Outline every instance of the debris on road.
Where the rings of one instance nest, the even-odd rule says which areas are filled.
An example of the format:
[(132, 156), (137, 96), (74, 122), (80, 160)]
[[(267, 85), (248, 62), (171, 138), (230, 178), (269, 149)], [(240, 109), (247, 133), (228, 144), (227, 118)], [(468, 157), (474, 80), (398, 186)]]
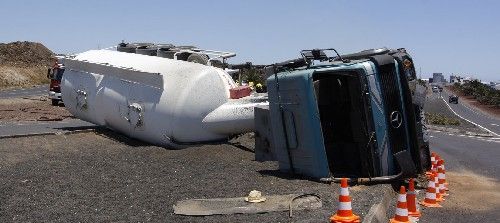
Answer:
[(47, 100), (47, 95), (42, 97), (11, 98), (9, 99), (0, 99), (0, 121), (5, 121), (9, 122), (18, 121), (59, 121), (64, 119), (73, 117), (64, 107), (56, 106), (52, 106), (46, 102)]
[(179, 201), (173, 207), (175, 214), (182, 215), (200, 216), (215, 215), (242, 214), (267, 213), (269, 212), (288, 211), (290, 212), (298, 210), (317, 209), (322, 207), (322, 202), (318, 195), (312, 194), (299, 194), (277, 195), (272, 195), (264, 197), (260, 197), (255, 194), (250, 194), (256, 197), (219, 198), (211, 199), (195, 199)]

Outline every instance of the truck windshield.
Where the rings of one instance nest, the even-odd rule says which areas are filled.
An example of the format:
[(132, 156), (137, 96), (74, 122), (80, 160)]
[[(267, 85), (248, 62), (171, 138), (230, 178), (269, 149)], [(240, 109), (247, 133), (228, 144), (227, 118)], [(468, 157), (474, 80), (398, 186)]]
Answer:
[(61, 81), (63, 74), (65, 70), (66, 69), (57, 68), (59, 69), (54, 69), (54, 74), (53, 79), (60, 81)]

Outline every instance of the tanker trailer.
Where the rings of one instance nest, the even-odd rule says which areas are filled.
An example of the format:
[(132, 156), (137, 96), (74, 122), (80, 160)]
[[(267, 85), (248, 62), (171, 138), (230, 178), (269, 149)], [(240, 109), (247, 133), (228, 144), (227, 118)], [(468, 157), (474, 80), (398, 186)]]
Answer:
[[(62, 90), (63, 100), (67, 109), (76, 117), (89, 122), (112, 129), (130, 137), (158, 145), (173, 148), (181, 148), (190, 144), (221, 140), (225, 139), (229, 136), (254, 130), (254, 106), (268, 104), (266, 95), (250, 96), (237, 99), (231, 99), (230, 90), (238, 87), (228, 73), (228, 70), (202, 64), (180, 60), (109, 50), (91, 50), (77, 55), (65, 58), (66, 72), (62, 80)], [(216, 54), (224, 60), (236, 54), (214, 51), (208, 51)]]

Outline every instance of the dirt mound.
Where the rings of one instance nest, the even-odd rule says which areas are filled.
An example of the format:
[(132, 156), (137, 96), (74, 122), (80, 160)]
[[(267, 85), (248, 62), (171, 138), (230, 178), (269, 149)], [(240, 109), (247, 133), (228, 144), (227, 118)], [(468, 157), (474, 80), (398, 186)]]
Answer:
[(54, 63), (54, 53), (42, 44), (33, 42), (19, 42), (5, 43), (0, 43), (0, 88), (13, 88), (32, 85), (44, 84), (48, 83), (48, 79), (46, 77), (46, 69)]
[(19, 67), (44, 66), (48, 66), (52, 64), (54, 60), (54, 53), (50, 50), (40, 43), (30, 42), (25, 41), (23, 42), (19, 41), (5, 44), (0, 42), (0, 65), (7, 65)]

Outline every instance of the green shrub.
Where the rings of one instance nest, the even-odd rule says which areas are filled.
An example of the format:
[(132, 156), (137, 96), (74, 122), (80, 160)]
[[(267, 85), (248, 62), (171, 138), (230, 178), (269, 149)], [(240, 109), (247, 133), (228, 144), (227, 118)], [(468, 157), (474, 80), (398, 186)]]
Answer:
[(455, 90), (467, 96), (472, 96), (477, 99), (479, 103), (486, 105), (491, 105), (497, 108), (500, 108), (500, 91), (492, 88), (476, 80), (461, 84), (456, 83), (451, 87)]
[(438, 125), (456, 125), (454, 126), (460, 125), (460, 121), (458, 119), (454, 118), (450, 118), (440, 114), (430, 113), (426, 113), (426, 116), (427, 124)]

